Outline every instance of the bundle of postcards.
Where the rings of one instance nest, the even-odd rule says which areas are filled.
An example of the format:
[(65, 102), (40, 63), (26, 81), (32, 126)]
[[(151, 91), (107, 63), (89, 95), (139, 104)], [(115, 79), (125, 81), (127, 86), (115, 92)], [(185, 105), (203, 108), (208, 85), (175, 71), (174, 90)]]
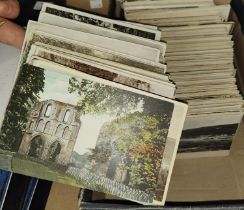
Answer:
[(162, 34), (153, 27), (144, 26), (116, 21), (50, 4), (44, 4), (39, 17), (39, 22), (29, 22), (16, 76), (16, 81), (4, 116), (1, 116), (1, 131), (0, 136), (2, 161), (0, 165), (6, 169), (23, 174), (73, 185), (107, 193), (144, 204), (159, 205), (164, 204), (180, 137), (187, 111), (187, 105), (174, 100), (175, 86), (166, 75), (166, 65), (159, 63), (159, 58), (165, 56), (166, 44), (158, 41)]
[(234, 23), (229, 21), (230, 5), (215, 5), (213, 0), (148, 0), (144, 1), (125, 1), (124, 6), (125, 16), (127, 20), (157, 26), (162, 33), (161, 40), (167, 41), (167, 51), (165, 57), (170, 75), (177, 87), (176, 94), (176, 98), (188, 101), (189, 108), (180, 143), (179, 149), (180, 157), (191, 156), (214, 155), (225, 155), (229, 154), (229, 150), (234, 136), (243, 116), (243, 98), (238, 89), (236, 82), (236, 70), (233, 64), (233, 60), (234, 56), (233, 51), (232, 30)]

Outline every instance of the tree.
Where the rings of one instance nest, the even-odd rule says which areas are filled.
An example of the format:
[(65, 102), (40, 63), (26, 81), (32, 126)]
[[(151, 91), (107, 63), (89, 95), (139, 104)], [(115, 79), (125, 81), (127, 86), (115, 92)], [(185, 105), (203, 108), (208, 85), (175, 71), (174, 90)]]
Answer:
[[(79, 81), (73, 77), (70, 80), (69, 92), (78, 94), (81, 97), (77, 104), (83, 114), (90, 113), (106, 113), (117, 116), (117, 119), (103, 126), (98, 139), (96, 148), (93, 152), (91, 157), (98, 163), (106, 150), (105, 161), (110, 160), (111, 164), (109, 163), (108, 168), (114, 167), (110, 171), (110, 176), (113, 178), (116, 170), (115, 165), (119, 165), (128, 171), (126, 181), (130, 185), (139, 189), (143, 189), (147, 192), (155, 192), (155, 189), (163, 155), (165, 143), (167, 136), (174, 105), (172, 103), (143, 95), (112, 87), (102, 84), (85, 80)], [(122, 161), (117, 164), (113, 164), (117, 159), (117, 153)], [(105, 145), (101, 150), (99, 145)]]
[(163, 128), (159, 128), (159, 122), (156, 118), (146, 115), (142, 113), (137, 112), (126, 116), (112, 122), (109, 127), (107, 127), (106, 133), (113, 145), (113, 150), (116, 150), (120, 155), (124, 166), (127, 171), (128, 169), (128, 174), (130, 177), (129, 185), (136, 188), (143, 190), (147, 192), (154, 192), (156, 186), (158, 175), (161, 165), (162, 160), (168, 131), (167, 127)]
[(80, 109), (84, 114), (89, 113), (106, 113), (117, 116), (122, 115), (127, 113), (131, 110), (137, 109), (138, 105), (143, 98), (133, 93), (128, 94), (128, 92), (117, 88), (113, 88), (109, 86), (99, 83), (87, 80), (80, 81), (75, 78), (71, 78), (69, 81), (70, 85), (68, 89), (70, 93), (78, 93), (80, 99), (77, 104)]
[(172, 103), (135, 93), (124, 90), (99, 83), (91, 81), (85, 80), (80, 81), (72, 77), (69, 81), (70, 85), (68, 89), (70, 93), (76, 93), (81, 97), (77, 104), (80, 109), (84, 114), (89, 113), (97, 113), (95, 114), (103, 113), (107, 113), (112, 115), (121, 116), (132, 112), (141, 109), (146, 114), (158, 118), (160, 121), (160, 123), (165, 122), (166, 119), (170, 119), (174, 105)]
[(26, 64), (24, 64), (21, 69), (16, 82), (14, 89), (13, 89), (11, 98), (5, 113), (5, 117), (2, 126), (0, 136), (0, 148), (5, 150), (9, 150), (15, 152), (17, 151), (21, 142), (26, 123), (27, 123), (27, 116), (34, 103), (38, 100), (39, 96), (38, 96), (41, 91), (43, 91), (44, 85), (44, 73), (43, 69)]

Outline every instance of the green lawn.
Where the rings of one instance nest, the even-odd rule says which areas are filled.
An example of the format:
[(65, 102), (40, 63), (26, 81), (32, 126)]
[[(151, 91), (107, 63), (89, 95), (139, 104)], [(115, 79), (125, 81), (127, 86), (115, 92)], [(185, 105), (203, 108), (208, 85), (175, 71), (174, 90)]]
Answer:
[(69, 176), (65, 175), (65, 170), (58, 167), (53, 164), (49, 165), (45, 163), (45, 165), (36, 161), (28, 159), (24, 156), (19, 155), (15, 154), (12, 160), (12, 170), (17, 173), (35, 177), (47, 180), (58, 182), (75, 186), (81, 187), (81, 184), (73, 178)]

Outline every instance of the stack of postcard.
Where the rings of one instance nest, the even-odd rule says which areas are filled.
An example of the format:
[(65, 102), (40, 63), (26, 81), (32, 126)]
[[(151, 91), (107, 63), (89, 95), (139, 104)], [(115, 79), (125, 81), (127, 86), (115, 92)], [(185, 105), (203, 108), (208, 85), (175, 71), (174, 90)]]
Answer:
[(0, 116), (1, 129), (0, 136), (1, 167), (19, 173), (69, 184), (111, 194), (144, 204), (159, 205), (164, 204), (175, 158), (187, 110), (187, 105), (174, 100), (175, 87), (166, 74), (166, 65), (159, 63), (160, 57), (165, 56), (166, 44), (158, 41), (161, 36), (161, 32), (150, 26), (145, 26), (117, 21), (49, 4), (44, 4), (38, 22), (29, 22), (18, 68), (14, 87), (3, 116)]
[(179, 152), (185, 153), (188, 152), (194, 155), (206, 155), (205, 152), (213, 154), (228, 154), (232, 141), (233, 137), (242, 118), (243, 114), (243, 98), (240, 93), (236, 84), (236, 70), (233, 64), (233, 60), (234, 56), (233, 51), (232, 30), (234, 23), (228, 22), (228, 18), (230, 10), (230, 5), (215, 5), (213, 0), (148, 0), (144, 1), (126, 1), (124, 4), (125, 16), (127, 20), (157, 26), (162, 33), (161, 40), (167, 41), (167, 51), (165, 57), (171, 78), (177, 85), (176, 98), (188, 101), (189, 108), (183, 134), (180, 143)]

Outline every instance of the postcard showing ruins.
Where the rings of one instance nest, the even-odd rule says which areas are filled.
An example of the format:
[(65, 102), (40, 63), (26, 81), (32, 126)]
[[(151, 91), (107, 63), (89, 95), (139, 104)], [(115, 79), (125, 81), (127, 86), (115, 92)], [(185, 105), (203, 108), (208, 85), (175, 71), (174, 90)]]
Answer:
[[(151, 203), (155, 200), (162, 200), (162, 190), (165, 186), (168, 172), (161, 169), (163, 156), (174, 107), (174, 102), (158, 99), (131, 91), (132, 88), (124, 89), (119, 85), (77, 72), (73, 73), (62, 71), (54, 71), (47, 68), (43, 69), (26, 64), (21, 67), (1, 128), (0, 138), (1, 154), (12, 154), (11, 169), (16, 172), (24, 174), (57, 181), (113, 194), (128, 199), (144, 203)], [(159, 171), (164, 173), (165, 180), (158, 184)], [(160, 190), (156, 189), (160, 186)]]

